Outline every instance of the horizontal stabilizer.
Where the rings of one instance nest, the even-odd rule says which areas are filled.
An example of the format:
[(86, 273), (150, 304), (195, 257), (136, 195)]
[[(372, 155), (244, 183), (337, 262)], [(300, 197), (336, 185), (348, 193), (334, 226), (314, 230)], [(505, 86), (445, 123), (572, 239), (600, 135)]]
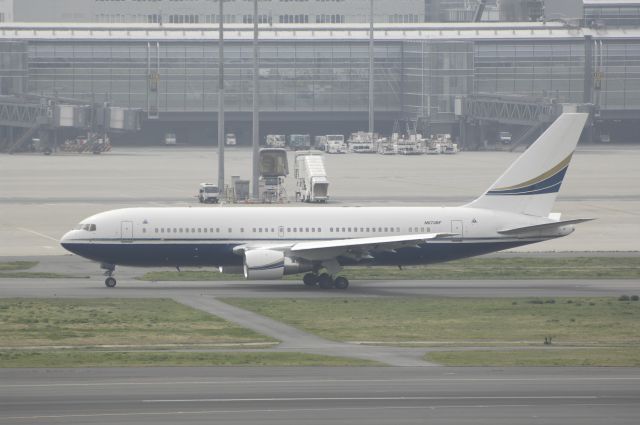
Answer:
[(578, 219), (553, 222), (536, 225), (507, 229), (503, 230), (499, 230), (498, 233), (506, 235), (516, 235), (526, 233), (555, 229), (563, 226), (577, 224), (585, 222), (595, 220), (592, 218), (588, 218), (586, 219)]

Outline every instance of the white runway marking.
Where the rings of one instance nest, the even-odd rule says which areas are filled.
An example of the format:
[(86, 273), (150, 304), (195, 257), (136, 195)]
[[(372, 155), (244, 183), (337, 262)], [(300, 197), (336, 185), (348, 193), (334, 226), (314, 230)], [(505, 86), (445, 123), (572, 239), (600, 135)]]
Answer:
[(21, 227), (17, 227), (17, 229), (22, 231), (36, 235), (47, 239), (55, 242), (59, 242), (59, 240), (57, 239), (44, 234), (33, 230)]
[(400, 396), (398, 397), (307, 397), (289, 398), (285, 397), (281, 398), (222, 398), (200, 399), (170, 399), (142, 400), (143, 403), (178, 403), (201, 402), (211, 402), (215, 403), (230, 402), (292, 402), (315, 401), (401, 401), (460, 400), (568, 400), (598, 399), (598, 396), (465, 396), (447, 397), (441, 396), (437, 397), (425, 396)]

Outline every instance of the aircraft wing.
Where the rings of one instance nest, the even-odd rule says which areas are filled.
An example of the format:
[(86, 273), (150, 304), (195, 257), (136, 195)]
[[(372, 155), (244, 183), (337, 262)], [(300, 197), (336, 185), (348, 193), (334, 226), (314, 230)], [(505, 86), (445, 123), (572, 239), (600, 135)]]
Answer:
[(398, 248), (411, 247), (415, 247), (430, 240), (442, 237), (455, 236), (454, 234), (446, 233), (431, 233), (425, 234), (373, 237), (304, 242), (294, 244), (289, 250), (292, 256), (312, 261), (327, 260), (342, 256), (347, 256), (352, 257), (358, 260), (370, 258), (370, 252), (392, 252)]
[(556, 229), (563, 226), (581, 223), (594, 220), (593, 218), (589, 218), (585, 219), (579, 219), (560, 221), (546, 223), (542, 224), (499, 230), (498, 233), (506, 235), (515, 235), (539, 231), (551, 230)]
[(450, 233), (431, 233), (427, 234), (419, 234), (343, 239), (302, 242), (295, 243), (245, 245), (234, 247), (234, 253), (239, 254), (255, 249), (266, 249), (286, 252), (293, 257), (314, 261), (330, 260), (342, 256), (347, 256), (358, 260), (369, 259), (371, 252), (393, 252), (397, 249), (407, 247), (415, 247), (433, 239), (453, 236), (457, 235)]

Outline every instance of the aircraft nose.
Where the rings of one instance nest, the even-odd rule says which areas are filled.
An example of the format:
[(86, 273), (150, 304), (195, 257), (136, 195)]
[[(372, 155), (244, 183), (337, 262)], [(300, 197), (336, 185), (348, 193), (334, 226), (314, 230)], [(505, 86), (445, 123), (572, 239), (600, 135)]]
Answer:
[(68, 250), (68, 247), (71, 239), (71, 235), (72, 235), (74, 231), (72, 230), (73, 231), (69, 231), (63, 235), (59, 242), (62, 247)]

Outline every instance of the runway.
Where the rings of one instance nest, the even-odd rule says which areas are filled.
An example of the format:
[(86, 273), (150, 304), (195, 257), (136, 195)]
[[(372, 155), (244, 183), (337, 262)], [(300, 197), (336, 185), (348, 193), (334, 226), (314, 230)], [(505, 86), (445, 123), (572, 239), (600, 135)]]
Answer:
[(14, 424), (108, 424), (209, 423), (315, 424), (338, 423), (363, 424), (413, 424), (436, 423), (474, 424), (525, 424), (540, 423), (594, 425), (636, 423), (640, 410), (640, 372), (635, 369), (510, 368), (506, 369), (459, 368), (133, 368), (129, 369), (47, 370), (0, 370), (0, 423)]

